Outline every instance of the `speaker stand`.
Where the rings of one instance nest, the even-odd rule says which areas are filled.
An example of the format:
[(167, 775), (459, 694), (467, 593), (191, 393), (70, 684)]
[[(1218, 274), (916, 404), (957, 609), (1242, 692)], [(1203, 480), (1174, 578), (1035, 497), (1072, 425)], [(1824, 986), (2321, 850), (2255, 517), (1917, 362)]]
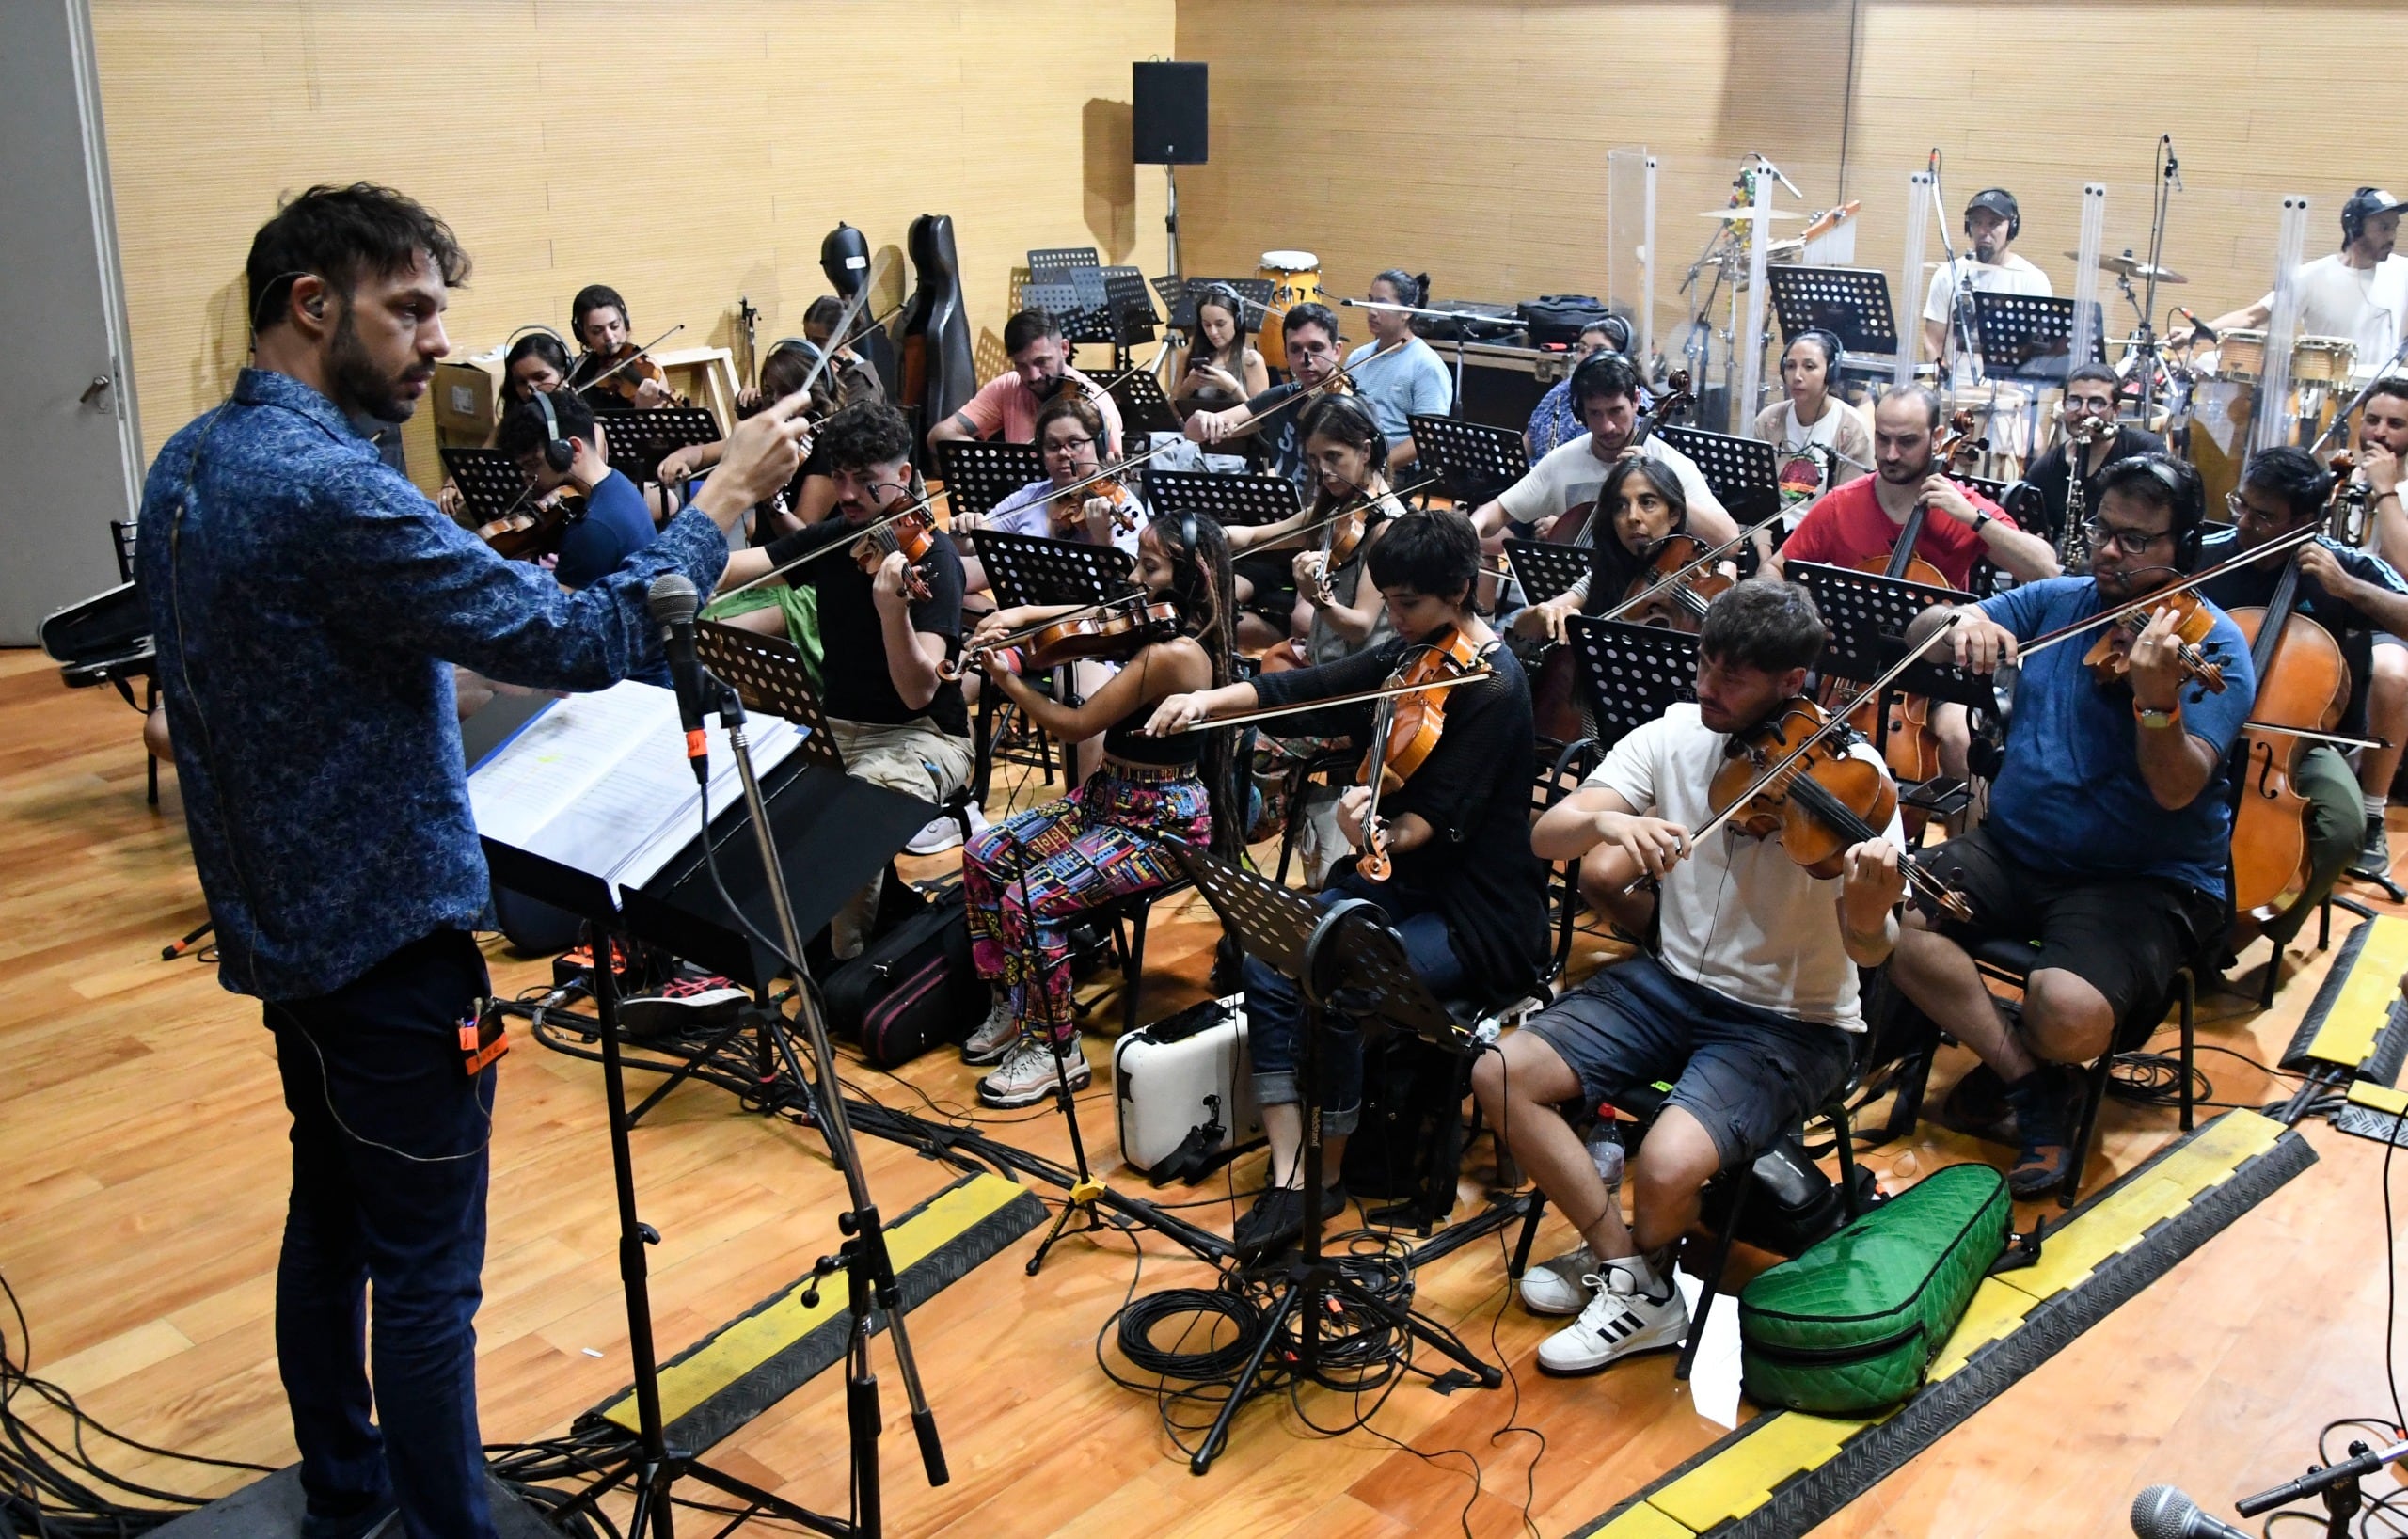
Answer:
[(1168, 244), (1168, 272), (1175, 278), (1183, 277), (1180, 262), (1179, 241), (1179, 219), (1175, 165), (1165, 162), (1164, 167), (1168, 196), (1165, 223)]

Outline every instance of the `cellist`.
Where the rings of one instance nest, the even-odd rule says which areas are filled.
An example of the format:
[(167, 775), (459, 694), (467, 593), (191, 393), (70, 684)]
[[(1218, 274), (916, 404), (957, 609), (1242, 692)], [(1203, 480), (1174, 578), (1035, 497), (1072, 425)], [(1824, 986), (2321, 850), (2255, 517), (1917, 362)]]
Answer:
[[(2321, 536), (2297, 548), (2299, 579), (2290, 625), (2313, 623), (2332, 634), (2349, 672), (2351, 688), (2335, 732), (2398, 743), (2408, 730), (2408, 721), (2368, 719), (2373, 636), (2408, 632), (2408, 582), (2378, 556)], [(2305, 798), (2309, 878), (2296, 900), (2262, 928), (2279, 953), (2361, 850), (2365, 817), (2358, 778), (2335, 745), (2316, 742), (2296, 757), (2292, 786)], [(2305, 451), (2285, 445), (2249, 456), (2239, 489), (2226, 497), (2234, 527), (2203, 542), (2201, 562), (2210, 566), (2326, 516), (2334, 478)], [(2201, 586), (2202, 594), (2225, 611), (2267, 606), (2275, 594), (2285, 563), (2271, 559), (2232, 570)]]

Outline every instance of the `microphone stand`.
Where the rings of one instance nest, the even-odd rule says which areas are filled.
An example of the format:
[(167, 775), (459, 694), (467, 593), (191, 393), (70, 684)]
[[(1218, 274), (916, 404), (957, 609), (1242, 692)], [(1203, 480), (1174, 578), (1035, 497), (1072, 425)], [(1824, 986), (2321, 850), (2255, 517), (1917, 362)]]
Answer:
[[(1972, 321), (1971, 294), (1963, 282), (1946, 222), (1944, 195), (1941, 188), (1939, 151), (1935, 150), (1928, 167), (1933, 182), (1932, 208), (1937, 220), (1942, 247), (1944, 270), (1949, 274), (1949, 327), (1961, 357), (1978, 360), (1980, 357)], [(1949, 375), (1944, 373), (1939, 381), (1944, 389), (1949, 384)], [(1944, 357), (1937, 361), (1945, 369), (1949, 361)], [(1977, 363), (1977, 374), (1986, 374)]]
[(2404, 339), (2388, 361), (2376, 370), (2340, 410), (2337, 412), (2307, 450), (2311, 455), (2321, 454), (2326, 444), (2337, 434), (2346, 433), (2348, 423), (2372, 391), (2376, 384), (2385, 378), (2408, 357), (2408, 339)]
[(2141, 386), (2138, 401), (2139, 426), (2146, 432), (2154, 398), (2159, 351), (2154, 325), (2155, 306), (2164, 234), (2170, 211), (2170, 196), (2180, 184), (2178, 162), (2169, 135), (2162, 135), (2157, 148), (2159, 156), (2146, 291), (2132, 358), (2139, 360)]

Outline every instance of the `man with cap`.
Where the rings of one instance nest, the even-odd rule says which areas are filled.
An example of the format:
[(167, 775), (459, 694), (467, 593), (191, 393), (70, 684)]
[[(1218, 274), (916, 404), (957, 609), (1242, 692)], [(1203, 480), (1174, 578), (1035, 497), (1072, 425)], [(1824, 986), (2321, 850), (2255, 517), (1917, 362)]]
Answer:
[(1973, 325), (1973, 291), (2047, 296), (2054, 293), (2048, 276), (2010, 248), (2020, 232), (2020, 208), (2014, 196), (2003, 187), (1978, 191), (1964, 208), (1963, 230), (1967, 245), (1955, 259), (1934, 269), (1922, 315), (1925, 355), (1953, 364), (1955, 383), (1972, 383), (1972, 363), (1967, 347), (1978, 348), (1978, 338), (1968, 338)]
[[(2355, 370), (2362, 377), (2376, 375), (2398, 349), (2408, 320), (2408, 260), (2393, 254), (2404, 202), (2384, 189), (2362, 186), (2341, 206), (2340, 220), (2344, 240), (2339, 251), (2302, 263), (2295, 277), (2300, 298), (2295, 335), (2349, 338), (2356, 342)], [(2213, 319), (2208, 328), (2218, 334), (2232, 328), (2263, 328), (2269, 325), (2274, 295), (2270, 292), (2255, 304)]]

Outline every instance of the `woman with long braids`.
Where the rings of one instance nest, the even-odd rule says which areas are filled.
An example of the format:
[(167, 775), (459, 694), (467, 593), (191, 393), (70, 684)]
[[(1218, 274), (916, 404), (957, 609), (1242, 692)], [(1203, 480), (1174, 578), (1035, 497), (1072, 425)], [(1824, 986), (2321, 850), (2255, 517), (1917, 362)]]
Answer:
[(1069, 708), (1031, 688), (1020, 675), (1008, 649), (991, 648), (978, 655), (991, 683), (1050, 735), (1070, 742), (1102, 733), (1101, 763), (1069, 798), (1020, 813), (971, 841), (964, 850), (963, 878), (974, 965), (995, 990), (991, 1014), (962, 1048), (966, 1062), (998, 1066), (977, 1085), (981, 1102), (995, 1107), (1018, 1107), (1039, 1100), (1056, 1085), (1058, 1047), (1073, 1091), (1091, 1083), (1091, 1071), (1079, 1045), (1069, 973), (1069, 930), (1079, 915), (1098, 903), (1170, 883), (1182, 870), (1158, 836), (1165, 833), (1234, 860), (1241, 855), (1244, 818), (1236, 802), (1228, 734), (1153, 738), (1141, 731), (1161, 699), (1228, 683), (1235, 605), (1227, 538), (1215, 521), (1191, 514), (1148, 524), (1137, 544), (1137, 575), (1150, 596), (1178, 610), (1176, 633), (1147, 643), (1081, 706)]

